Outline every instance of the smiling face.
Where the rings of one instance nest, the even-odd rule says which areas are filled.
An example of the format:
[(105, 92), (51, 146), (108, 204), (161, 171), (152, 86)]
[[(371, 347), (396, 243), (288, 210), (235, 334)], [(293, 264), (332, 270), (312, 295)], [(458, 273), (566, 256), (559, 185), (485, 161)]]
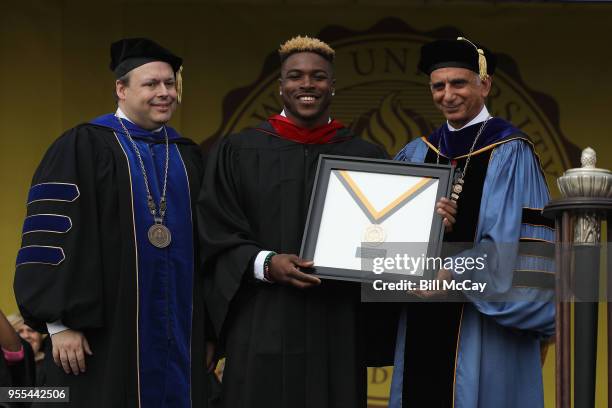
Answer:
[(42, 343), (42, 334), (34, 330), (28, 326), (23, 323), (17, 327), (16, 330), (19, 336), (30, 344), (34, 353), (36, 353), (40, 350)]
[(286, 115), (297, 125), (306, 128), (312, 128), (326, 124), (329, 118), (329, 111), (335, 80), (333, 76), (332, 64), (320, 55), (312, 52), (299, 52), (289, 56), (283, 63), (281, 68), (280, 89)]
[(491, 78), (481, 80), (475, 72), (462, 68), (447, 67), (434, 70), (430, 75), (430, 86), (434, 103), (441, 110), (445, 117), (452, 126), (457, 129), (462, 127), (479, 114), (485, 103), (485, 99), (489, 94), (491, 87)]
[(145, 129), (150, 130), (158, 128), (170, 120), (175, 109), (177, 96), (175, 76), (170, 64), (159, 61), (155, 61), (140, 66), (129, 72), (129, 80), (127, 84), (118, 80), (116, 84), (116, 91), (120, 108), (132, 122)]

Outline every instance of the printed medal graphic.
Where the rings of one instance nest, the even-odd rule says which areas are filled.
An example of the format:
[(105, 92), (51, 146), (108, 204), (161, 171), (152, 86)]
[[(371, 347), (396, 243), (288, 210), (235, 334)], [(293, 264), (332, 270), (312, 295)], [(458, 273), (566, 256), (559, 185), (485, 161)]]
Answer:
[[(322, 29), (317, 37), (329, 43), (336, 50), (336, 94), (332, 102), (332, 115), (362, 137), (384, 147), (391, 157), (413, 139), (428, 135), (445, 121), (434, 105), (429, 90), (429, 78), (416, 69), (421, 46), (430, 41), (468, 35), (455, 28), (446, 27), (427, 32), (418, 32), (398, 18), (385, 18), (366, 31), (355, 31), (339, 26), (332, 26)], [(508, 120), (528, 135), (536, 150), (553, 196), (558, 195), (556, 181), (566, 168), (576, 167), (578, 163), (569, 158), (580, 158), (579, 149), (565, 138), (560, 131), (558, 106), (553, 98), (533, 90), (521, 78), (518, 64), (510, 56), (497, 52), (498, 64), (487, 104), (490, 114)], [(202, 143), (208, 149), (216, 139), (255, 125), (283, 109), (278, 91), (279, 60), (275, 51), (264, 60), (261, 74), (251, 85), (229, 92), (224, 100), (223, 122), (216, 133)], [(386, 367), (368, 369), (368, 407), (387, 407), (392, 368)], [(379, 231), (374, 227), (367, 235), (372, 242), (384, 240), (384, 231)], [(495, 48), (485, 43), (484, 45), (496, 52)]]

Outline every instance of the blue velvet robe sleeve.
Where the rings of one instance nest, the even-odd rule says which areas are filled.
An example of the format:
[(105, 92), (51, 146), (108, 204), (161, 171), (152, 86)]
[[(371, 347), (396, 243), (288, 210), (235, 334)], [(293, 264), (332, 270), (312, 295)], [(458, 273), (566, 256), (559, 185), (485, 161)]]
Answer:
[[(52, 144), (35, 172), (28, 197), (27, 214), (21, 248), (18, 253), (14, 283), (15, 296), (21, 312), (27, 324), (41, 332), (47, 332), (45, 323), (60, 320), (70, 328), (79, 329), (99, 328), (104, 326), (103, 278), (102, 243), (99, 232), (100, 202), (97, 186), (101, 184), (96, 175), (103, 171), (112, 173), (112, 162), (110, 155), (95, 148), (100, 133), (87, 126), (79, 126), (68, 131)], [(40, 217), (43, 222), (36, 228), (28, 228), (28, 221), (33, 217)], [(64, 220), (68, 224), (62, 225), (52, 220)]]

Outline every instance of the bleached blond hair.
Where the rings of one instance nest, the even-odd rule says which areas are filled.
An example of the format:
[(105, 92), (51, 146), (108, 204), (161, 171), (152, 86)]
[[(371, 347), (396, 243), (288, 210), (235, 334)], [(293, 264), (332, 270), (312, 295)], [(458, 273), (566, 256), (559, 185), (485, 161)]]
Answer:
[(335, 51), (326, 43), (316, 38), (305, 36), (297, 36), (288, 40), (280, 46), (278, 52), (282, 63), (292, 54), (300, 52), (312, 52), (322, 56), (324, 58), (330, 62), (333, 62), (335, 57)]

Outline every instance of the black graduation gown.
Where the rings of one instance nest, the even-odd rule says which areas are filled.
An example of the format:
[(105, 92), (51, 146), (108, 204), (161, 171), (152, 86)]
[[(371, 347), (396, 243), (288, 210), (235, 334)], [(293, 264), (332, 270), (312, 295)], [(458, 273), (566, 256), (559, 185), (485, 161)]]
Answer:
[(223, 406), (234, 408), (297, 408), (366, 407), (366, 367), (362, 312), (365, 306), (360, 303), (360, 288), (358, 284), (326, 280), (319, 287), (303, 290), (283, 285), (256, 282), (253, 276), (253, 261), (260, 250), (272, 250), (278, 253), (299, 254), (300, 247), (318, 160), (320, 154), (385, 158), (386, 154), (381, 148), (351, 135), (346, 129), (339, 130), (332, 143), (320, 145), (306, 145), (280, 138), (266, 121), (257, 128), (226, 137), (217, 144), (209, 157), (199, 206), (202, 253), (204, 258), (206, 301), (211, 318), (226, 351), (226, 362), (223, 380)]
[[(32, 202), (28, 206), (28, 214), (64, 214), (72, 219), (71, 231), (66, 234), (41, 233), (24, 235), (22, 247), (34, 244), (39, 245), (60, 246), (65, 249), (66, 258), (60, 265), (26, 264), (17, 267), (14, 285), (17, 302), (27, 325), (46, 333), (46, 323), (60, 320), (70, 328), (83, 331), (94, 354), (86, 358), (87, 372), (77, 376), (67, 375), (53, 363), (52, 353), (45, 353), (46, 386), (70, 386), (71, 407), (138, 407), (138, 381), (137, 362), (138, 356), (137, 319), (136, 257), (130, 180), (128, 162), (111, 128), (90, 124), (83, 124), (69, 130), (50, 147), (34, 175), (32, 185), (50, 182), (75, 183), (79, 188), (79, 198), (73, 202), (45, 201)], [(192, 407), (205, 406), (206, 393), (204, 343), (205, 312), (202, 293), (202, 279), (199, 273), (194, 273), (191, 360)], [(199, 192), (203, 171), (203, 165), (199, 147), (187, 139), (174, 139), (171, 143), (176, 143), (186, 167), (191, 191)], [(192, 208), (197, 200), (197, 194), (192, 195)]]

